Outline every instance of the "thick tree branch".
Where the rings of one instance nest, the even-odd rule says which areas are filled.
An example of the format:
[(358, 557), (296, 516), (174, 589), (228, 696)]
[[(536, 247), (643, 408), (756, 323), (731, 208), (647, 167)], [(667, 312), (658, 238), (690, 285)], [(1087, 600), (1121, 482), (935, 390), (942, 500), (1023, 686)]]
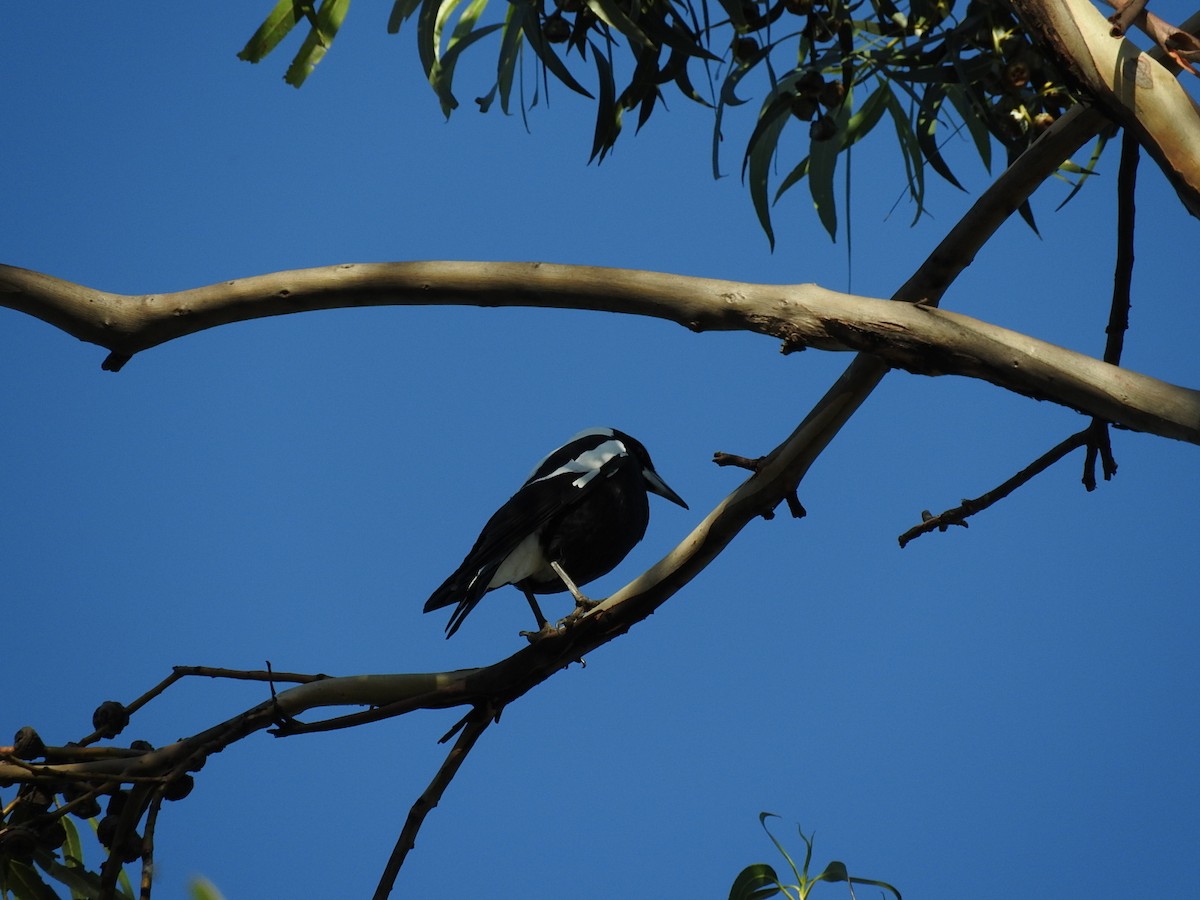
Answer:
[(1058, 403), (1135, 430), (1200, 444), (1200, 394), (968, 317), (915, 304), (891, 302), (837, 293), (812, 285), (762, 285), (621, 269), (529, 263), (414, 262), (331, 266), (265, 275), (169, 294), (134, 297), (103, 293), (26, 270), (0, 266), (0, 301), (66, 327), (75, 335), (127, 352), (217, 325), (286, 312), (355, 306), (453, 304), (576, 308), (645, 315), (671, 320), (696, 331), (747, 330), (779, 338), (789, 347), (809, 346), (827, 350), (855, 350), (869, 353), (891, 366), (926, 375), (955, 374), (982, 379), (1021, 394)]
[(1200, 216), (1200, 155), (1195, 152), (1200, 143), (1200, 109), (1169, 71), (1129, 41), (1111, 36), (1109, 22), (1089, 0), (1011, 0), (1011, 4), (1022, 18), (1042, 48), (1052, 56), (1058, 66), (1080, 84), (1111, 119), (1134, 133), (1172, 183), (1185, 207), (1195, 216)]

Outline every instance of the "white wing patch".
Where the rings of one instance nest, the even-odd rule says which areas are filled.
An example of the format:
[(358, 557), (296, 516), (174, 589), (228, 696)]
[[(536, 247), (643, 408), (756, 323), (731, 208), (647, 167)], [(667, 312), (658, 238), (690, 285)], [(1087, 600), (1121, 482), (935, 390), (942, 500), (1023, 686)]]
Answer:
[(489, 590), (509, 584), (515, 584), (549, 567), (541, 548), (538, 533), (534, 532), (523, 539), (505, 559), (495, 572), (488, 585)]
[(536, 480), (541, 481), (567, 473), (578, 473), (579, 477), (572, 482), (573, 487), (581, 488), (597, 475), (606, 462), (618, 456), (625, 455), (627, 451), (623, 443), (614, 438), (600, 444), (561, 466), (557, 469)]

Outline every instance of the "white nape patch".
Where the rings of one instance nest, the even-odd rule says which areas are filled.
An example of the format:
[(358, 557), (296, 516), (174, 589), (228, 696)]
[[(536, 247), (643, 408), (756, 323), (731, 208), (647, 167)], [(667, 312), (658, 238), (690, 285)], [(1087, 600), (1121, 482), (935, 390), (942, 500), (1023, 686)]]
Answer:
[(499, 566), (488, 585), (489, 590), (506, 585), (519, 582), (547, 568), (548, 563), (541, 549), (536, 531), (524, 538), (505, 559)]
[(553, 454), (572, 443), (582, 438), (591, 436), (612, 437), (616, 434), (612, 428), (606, 427), (594, 427), (582, 431), (575, 435), (560, 447), (543, 457), (533, 468), (529, 476), (526, 480), (528, 481), (542, 466)]
[(572, 482), (573, 487), (581, 488), (597, 475), (605, 463), (618, 456), (628, 454), (622, 441), (611, 439), (587, 451), (536, 481), (542, 481), (566, 473), (579, 473), (579, 477)]

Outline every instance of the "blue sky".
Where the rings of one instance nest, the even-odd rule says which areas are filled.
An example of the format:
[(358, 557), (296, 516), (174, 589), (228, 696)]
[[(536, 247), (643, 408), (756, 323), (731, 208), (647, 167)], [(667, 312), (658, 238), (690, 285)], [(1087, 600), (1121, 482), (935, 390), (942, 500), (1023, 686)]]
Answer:
[[(755, 820), (764, 809), (784, 817), (776, 833), (795, 850), (794, 822), (816, 832), (816, 857), (895, 884), (908, 898), (1193, 895), (1199, 776), (1195, 447), (1116, 431), (1117, 479), (1085, 494), (1078, 454), (961, 529), (897, 549), (896, 537), (931, 510), (983, 493), (1085, 423), (1071, 412), (967, 380), (892, 373), (814, 467), (799, 491), (809, 517), (754, 522), (706, 572), (644, 624), (514, 704), (483, 738), (423, 830), (396, 892), (409, 897), (721, 897), (746, 863), (780, 861)], [(258, 320), (189, 337), (139, 355), (118, 375), (99, 370), (105, 352), (14, 312), (0, 311), (1, 420), (0, 647), (8, 677), (0, 701), (0, 735), (32, 723), (50, 743), (80, 738), (102, 699), (132, 700), (178, 664), (350, 673), (438, 671), (488, 663), (518, 650), (530, 615), (516, 590), (492, 593), (451, 642), (421, 606), (540, 456), (582, 428), (607, 423), (639, 436), (691, 512), (654, 500), (647, 540), (590, 594), (607, 594), (668, 551), (739, 479), (709, 462), (714, 450), (757, 456), (785, 437), (850, 359), (814, 351), (783, 357), (774, 342), (752, 335), (694, 333), (660, 322), (565, 311), (377, 308)], [(829, 243), (800, 191), (776, 209), (778, 248), (770, 253), (737, 175), (744, 132), (731, 127), (722, 181), (710, 178), (709, 115), (678, 100), (600, 166), (587, 166), (591, 111), (561, 88), (523, 122), (471, 108), (488, 83), (463, 84), (463, 106), (447, 125), (421, 77), (410, 34), (386, 36), (384, 9), (356, 5), (332, 53), (300, 92), (282, 84), (285, 57), (252, 68), (234, 57), (270, 5), (215, 2), (199, 17), (159, 4), (13, 9), (0, 72), (7, 129), (0, 147), (0, 260), (117, 292), (167, 291), (276, 270), (341, 262), (433, 259), (532, 260), (619, 266), (761, 282), (810, 282), (885, 297), (912, 272), (970, 200), (937, 184), (929, 218), (909, 229), (900, 162), (881, 133), (854, 158), (853, 252)], [(157, 831), (159, 898), (182, 897), (191, 875), (207, 876), (230, 898), (370, 895), (408, 808), (443, 758), (436, 741), (460, 713), (423, 713), (347, 732), (278, 740), (259, 734), (210, 759), (189, 799), (166, 808)], [(1058, 214), (1065, 185), (1049, 183), (1036, 198), (1043, 238), (1011, 221), (946, 297), (945, 306), (1093, 354), (1102, 353), (1111, 282), (1116, 152), (1090, 186)], [(1200, 311), (1182, 273), (1194, 228), (1151, 163), (1142, 161), (1133, 323), (1125, 364), (1177, 384), (1200, 386)], [(123, 738), (169, 743), (261, 701), (260, 686), (196, 682), (178, 686), (139, 714)], [(960, 177), (978, 190), (987, 174), (960, 153)]]

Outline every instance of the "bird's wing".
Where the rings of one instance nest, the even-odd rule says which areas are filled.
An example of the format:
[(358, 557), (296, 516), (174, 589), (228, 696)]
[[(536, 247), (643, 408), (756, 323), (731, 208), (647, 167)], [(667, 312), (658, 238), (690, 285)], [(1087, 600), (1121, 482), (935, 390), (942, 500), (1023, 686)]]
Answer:
[(458, 607), (452, 616), (447, 630), (450, 635), (483, 597), (495, 572), (513, 550), (552, 516), (582, 501), (598, 485), (602, 483), (618, 461), (613, 457), (586, 471), (564, 466), (547, 467), (550, 459), (543, 463), (526, 484), (492, 515), (462, 563), (430, 597), (423, 608), (427, 612), (457, 603)]

